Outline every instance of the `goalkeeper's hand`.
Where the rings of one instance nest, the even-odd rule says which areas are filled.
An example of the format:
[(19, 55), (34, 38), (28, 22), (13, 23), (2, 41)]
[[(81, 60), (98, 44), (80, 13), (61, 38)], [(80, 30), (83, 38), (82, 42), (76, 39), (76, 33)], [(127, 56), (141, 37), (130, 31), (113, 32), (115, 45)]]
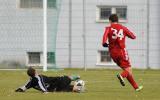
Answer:
[(25, 92), (23, 89), (19, 88), (14, 91), (16, 92)]
[(103, 47), (108, 47), (108, 45), (109, 44), (105, 43), (104, 42)]

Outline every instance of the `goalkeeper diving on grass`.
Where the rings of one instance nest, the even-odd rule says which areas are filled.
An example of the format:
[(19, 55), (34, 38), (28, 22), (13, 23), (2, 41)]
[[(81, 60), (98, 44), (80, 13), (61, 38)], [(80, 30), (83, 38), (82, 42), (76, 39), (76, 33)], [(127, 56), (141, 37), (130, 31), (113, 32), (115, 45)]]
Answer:
[[(42, 93), (53, 92), (83, 92), (84, 90), (84, 85), (85, 85), (83, 80), (80, 80), (80, 76), (75, 76), (77, 75), (71, 76), (61, 76), (51, 77), (43, 75), (38, 74), (36, 70), (34, 68), (30, 67), (29, 67), (27, 71), (27, 74), (30, 78), (28, 82), (23, 86), (16, 89), (15, 92), (24, 92), (28, 89), (33, 88), (37, 90), (44, 92)], [(74, 83), (72, 86), (71, 82), (75, 82)]]
[(103, 39), (102, 43), (103, 47), (109, 47), (109, 49), (110, 55), (113, 60), (119, 67), (123, 69), (122, 73), (117, 75), (117, 77), (119, 80), (122, 86), (125, 86), (124, 78), (125, 78), (129, 81), (132, 86), (136, 91), (140, 91), (143, 87), (144, 86), (139, 86), (134, 79), (132, 72), (131, 66), (128, 54), (126, 48), (125, 41), (126, 37), (127, 37), (131, 39), (135, 39), (136, 37), (133, 33), (124, 26), (122, 26), (122, 25), (118, 23), (118, 16), (115, 14), (111, 14), (109, 18), (110, 24), (108, 27), (106, 27), (103, 37)]

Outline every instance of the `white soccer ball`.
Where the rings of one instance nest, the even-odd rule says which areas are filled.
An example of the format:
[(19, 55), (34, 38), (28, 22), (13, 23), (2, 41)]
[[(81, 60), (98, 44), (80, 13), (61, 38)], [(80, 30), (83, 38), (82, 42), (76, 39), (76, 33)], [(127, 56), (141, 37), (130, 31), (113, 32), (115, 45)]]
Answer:
[(86, 83), (82, 80), (76, 80), (75, 83), (76, 86), (84, 86), (85, 84)]
[(76, 82), (75, 80), (73, 91), (76, 92), (84, 92), (85, 88), (84, 85), (85, 87), (85, 82), (82, 80), (77, 80)]

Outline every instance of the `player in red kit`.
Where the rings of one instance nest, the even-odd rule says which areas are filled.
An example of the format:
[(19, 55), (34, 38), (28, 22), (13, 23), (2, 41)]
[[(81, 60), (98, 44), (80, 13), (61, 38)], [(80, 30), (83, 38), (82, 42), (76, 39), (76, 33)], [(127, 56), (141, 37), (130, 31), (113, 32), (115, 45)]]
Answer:
[(117, 77), (119, 80), (122, 86), (125, 86), (124, 78), (128, 78), (127, 79), (136, 91), (140, 91), (143, 87), (144, 86), (138, 86), (138, 85), (135, 81), (133, 77), (131, 66), (129, 59), (128, 52), (127, 54), (125, 43), (125, 38), (127, 37), (133, 39), (137, 38), (136, 37), (132, 32), (125, 27), (118, 23), (118, 16), (116, 14), (112, 14), (109, 18), (110, 24), (110, 26), (106, 27), (105, 32), (103, 36), (103, 40), (102, 43), (103, 47), (109, 47), (109, 49), (110, 55), (113, 60), (119, 67), (123, 69), (122, 73), (117, 75)]

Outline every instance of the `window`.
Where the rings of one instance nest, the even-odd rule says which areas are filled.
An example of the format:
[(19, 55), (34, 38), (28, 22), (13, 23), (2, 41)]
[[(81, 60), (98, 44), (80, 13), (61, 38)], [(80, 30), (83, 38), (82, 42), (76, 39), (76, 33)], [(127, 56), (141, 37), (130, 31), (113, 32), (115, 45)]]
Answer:
[(100, 62), (104, 63), (111, 62), (111, 58), (108, 51), (100, 51), (100, 56), (101, 54), (100, 58)]
[[(27, 52), (27, 66), (42, 66), (43, 60), (43, 56), (42, 52)], [(47, 55), (47, 61), (48, 65), (56, 64), (55, 63), (55, 52), (48, 52)]]
[(100, 19), (103, 20), (108, 19), (111, 14), (111, 8), (102, 8), (104, 7), (100, 8), (101, 12), (100, 10)]
[(97, 61), (97, 65), (114, 65), (114, 64), (110, 56), (109, 51), (105, 50), (99, 50), (98, 52)]
[(28, 64), (40, 64), (41, 62), (40, 57), (41, 59), (40, 55), (40, 52), (28, 52)]
[(48, 0), (48, 8), (56, 8), (57, 0)]
[(127, 18), (127, 8), (123, 7), (118, 7), (120, 8), (116, 8), (116, 12), (119, 17), (120, 20), (126, 20)]
[(96, 21), (99, 22), (109, 22), (109, 20), (108, 19), (110, 15), (116, 13), (118, 15), (120, 23), (121, 22), (126, 22), (127, 18), (127, 6), (97, 6), (97, 14)]
[[(22, 8), (43, 8), (43, 0), (20, 0), (19, 3), (19, 7)], [(56, 6), (57, 0), (47, 0), (48, 9), (49, 8), (56, 8)]]
[(54, 64), (55, 62), (55, 52), (48, 52), (47, 55), (47, 62), (50, 64)]

